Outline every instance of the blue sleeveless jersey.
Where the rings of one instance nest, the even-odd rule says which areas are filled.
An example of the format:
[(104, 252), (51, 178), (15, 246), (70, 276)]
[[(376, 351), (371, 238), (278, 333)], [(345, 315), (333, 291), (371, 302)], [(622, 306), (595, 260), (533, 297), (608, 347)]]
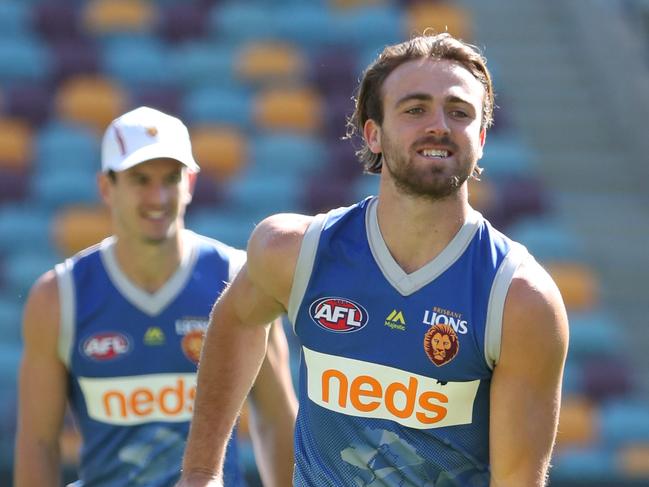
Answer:
[(300, 405), (296, 428), (296, 467), (293, 485), (300, 487), (383, 486), (485, 487), (489, 485), (489, 390), (493, 367), (498, 359), (504, 300), (514, 272), (528, 252), (496, 231), (475, 210), (447, 247), (431, 263), (407, 275), (391, 256), (381, 236), (376, 217), (376, 199), (368, 199), (352, 207), (339, 209), (317, 217), (307, 230), (299, 257), (287, 311), (302, 345), (299, 378)]
[[(69, 370), (69, 400), (82, 436), (80, 479), (75, 485), (89, 486), (173, 486), (178, 479), (196, 391), (196, 369), (203, 336), (212, 306), (223, 289), (244, 262), (244, 252), (184, 230), (184, 253), (180, 266), (168, 282), (156, 293), (150, 294), (137, 287), (121, 272), (114, 255), (114, 238), (110, 238), (56, 266), (61, 302), (61, 330), (59, 340), (59, 354)], [(225, 486), (245, 486), (239, 466), (236, 441), (232, 440), (228, 448), (225, 465)]]

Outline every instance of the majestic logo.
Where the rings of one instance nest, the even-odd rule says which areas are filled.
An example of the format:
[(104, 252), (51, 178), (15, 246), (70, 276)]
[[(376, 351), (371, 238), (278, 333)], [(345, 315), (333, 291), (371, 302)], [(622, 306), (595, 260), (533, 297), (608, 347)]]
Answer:
[(119, 357), (128, 353), (131, 349), (131, 343), (127, 336), (121, 333), (115, 332), (106, 332), (93, 335), (86, 339), (81, 346), (83, 355), (97, 361), (107, 361), (119, 358)]
[(182, 349), (186, 357), (191, 361), (196, 364), (198, 364), (203, 343), (204, 337), (204, 333), (200, 330), (195, 330), (186, 334), (183, 338), (181, 342)]
[(151, 346), (157, 346), (165, 344), (165, 336), (161, 328), (154, 326), (150, 326), (147, 330), (144, 336), (144, 344)]
[(422, 322), (428, 325), (450, 325), (456, 333), (465, 334), (468, 332), (468, 324), (467, 320), (462, 319), (462, 313), (452, 311), (435, 306), (430, 310), (426, 310)]
[(471, 423), (474, 403), (480, 380), (441, 383), (434, 378), (420, 375), (409, 371), (365, 361), (326, 354), (302, 347), (307, 373), (307, 395), (311, 401), (322, 407), (335, 412), (351, 416), (389, 420), (411, 428), (424, 429), (444, 427)]
[(385, 325), (392, 329), (397, 329), (403, 331), (405, 330), (405, 319), (401, 311), (394, 310), (385, 318)]
[(459, 343), (458, 338), (453, 328), (448, 325), (433, 325), (426, 333), (424, 339), (424, 348), (431, 361), (437, 366), (441, 366), (446, 364), (455, 358), (459, 349)]
[(312, 303), (309, 309), (309, 314), (315, 323), (329, 331), (341, 333), (355, 332), (364, 327), (368, 322), (369, 315), (367, 311), (360, 305), (348, 299), (332, 297), (325, 297), (317, 300)]

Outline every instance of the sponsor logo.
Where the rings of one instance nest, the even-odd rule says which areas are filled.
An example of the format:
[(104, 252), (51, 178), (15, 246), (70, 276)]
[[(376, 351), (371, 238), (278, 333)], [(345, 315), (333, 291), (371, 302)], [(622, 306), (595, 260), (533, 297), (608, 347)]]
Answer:
[(99, 378), (79, 377), (79, 384), (85, 399), (89, 417), (99, 422), (117, 425), (134, 425), (156, 421), (179, 422), (191, 420), (196, 390), (196, 377), (193, 372), (183, 374), (157, 374), (122, 377)]
[(105, 332), (92, 335), (81, 344), (82, 352), (85, 356), (97, 361), (107, 361), (116, 359), (130, 352), (131, 348), (131, 343), (128, 337), (124, 334), (117, 332)]
[(144, 344), (151, 346), (159, 346), (165, 344), (165, 336), (161, 328), (154, 326), (150, 326), (147, 330), (144, 336)]
[(207, 329), (209, 324), (209, 319), (206, 317), (185, 317), (175, 321), (175, 328), (176, 334), (181, 335), (186, 335), (194, 331), (198, 330), (204, 333)]
[(367, 311), (360, 305), (348, 299), (332, 297), (325, 297), (314, 301), (310, 306), (309, 313), (314, 322), (326, 330), (341, 333), (345, 333), (358, 331), (366, 325), (369, 317)]
[(320, 353), (303, 347), (308, 379), (307, 393), (310, 400), (329, 410), (352, 416), (387, 419), (412, 428), (425, 429), (472, 423), (473, 402), (474, 403), (480, 381), (456, 382), (449, 382), (442, 384), (435, 379), (395, 368), (368, 362)]
[(405, 320), (402, 311), (393, 310), (386, 318), (384, 324), (392, 329), (397, 329), (403, 331), (405, 330)]
[(462, 315), (463, 314), (447, 310), (436, 306), (429, 310), (424, 311), (423, 323), (429, 325), (437, 325), (439, 324), (448, 325), (452, 327), (456, 333), (465, 334), (468, 332), (468, 322), (462, 319)]
[(200, 330), (195, 330), (186, 334), (181, 341), (181, 345), (183, 352), (188, 359), (194, 363), (198, 364), (203, 343), (204, 339), (204, 332)]
[(459, 341), (454, 329), (450, 325), (438, 324), (431, 327), (426, 333), (424, 339), (424, 348), (431, 361), (437, 366), (442, 366), (454, 359), (458, 352), (459, 348)]

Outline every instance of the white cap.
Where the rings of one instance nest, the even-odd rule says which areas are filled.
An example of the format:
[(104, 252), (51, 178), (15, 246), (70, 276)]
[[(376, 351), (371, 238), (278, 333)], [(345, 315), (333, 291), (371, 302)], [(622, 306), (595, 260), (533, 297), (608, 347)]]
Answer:
[(113, 120), (106, 130), (102, 142), (102, 171), (106, 172), (110, 170), (120, 172), (146, 161), (159, 158), (169, 158), (177, 160), (193, 171), (198, 172), (200, 168), (193, 157), (190, 138), (188, 130), (181, 120), (149, 107), (139, 107)]

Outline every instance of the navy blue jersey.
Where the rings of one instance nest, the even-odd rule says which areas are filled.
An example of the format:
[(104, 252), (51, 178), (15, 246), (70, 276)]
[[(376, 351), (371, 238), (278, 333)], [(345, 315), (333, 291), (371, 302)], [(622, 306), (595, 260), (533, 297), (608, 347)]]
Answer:
[(296, 487), (385, 486), (489, 486), (489, 391), (493, 368), (498, 359), (504, 301), (515, 270), (528, 252), (495, 230), (474, 210), (448, 246), (432, 262), (407, 275), (393, 259), (380, 233), (376, 215), (376, 199), (369, 198), (356, 205), (317, 216), (308, 229), (301, 248), (289, 303), (289, 316), (302, 346), (299, 379), (300, 405), (296, 428)]
[[(156, 293), (148, 293), (135, 285), (121, 272), (114, 255), (114, 236), (56, 266), (61, 304), (61, 328), (59, 340), (59, 354), (69, 370), (69, 400), (82, 435), (82, 443), (79, 486), (173, 486), (178, 479), (196, 391), (196, 369), (203, 338), (212, 306), (225, 286), (239, 269), (245, 258), (244, 252), (183, 230), (183, 255), (176, 273)], [(244, 486), (239, 466), (236, 441), (232, 440), (228, 448), (225, 467), (225, 486)]]

